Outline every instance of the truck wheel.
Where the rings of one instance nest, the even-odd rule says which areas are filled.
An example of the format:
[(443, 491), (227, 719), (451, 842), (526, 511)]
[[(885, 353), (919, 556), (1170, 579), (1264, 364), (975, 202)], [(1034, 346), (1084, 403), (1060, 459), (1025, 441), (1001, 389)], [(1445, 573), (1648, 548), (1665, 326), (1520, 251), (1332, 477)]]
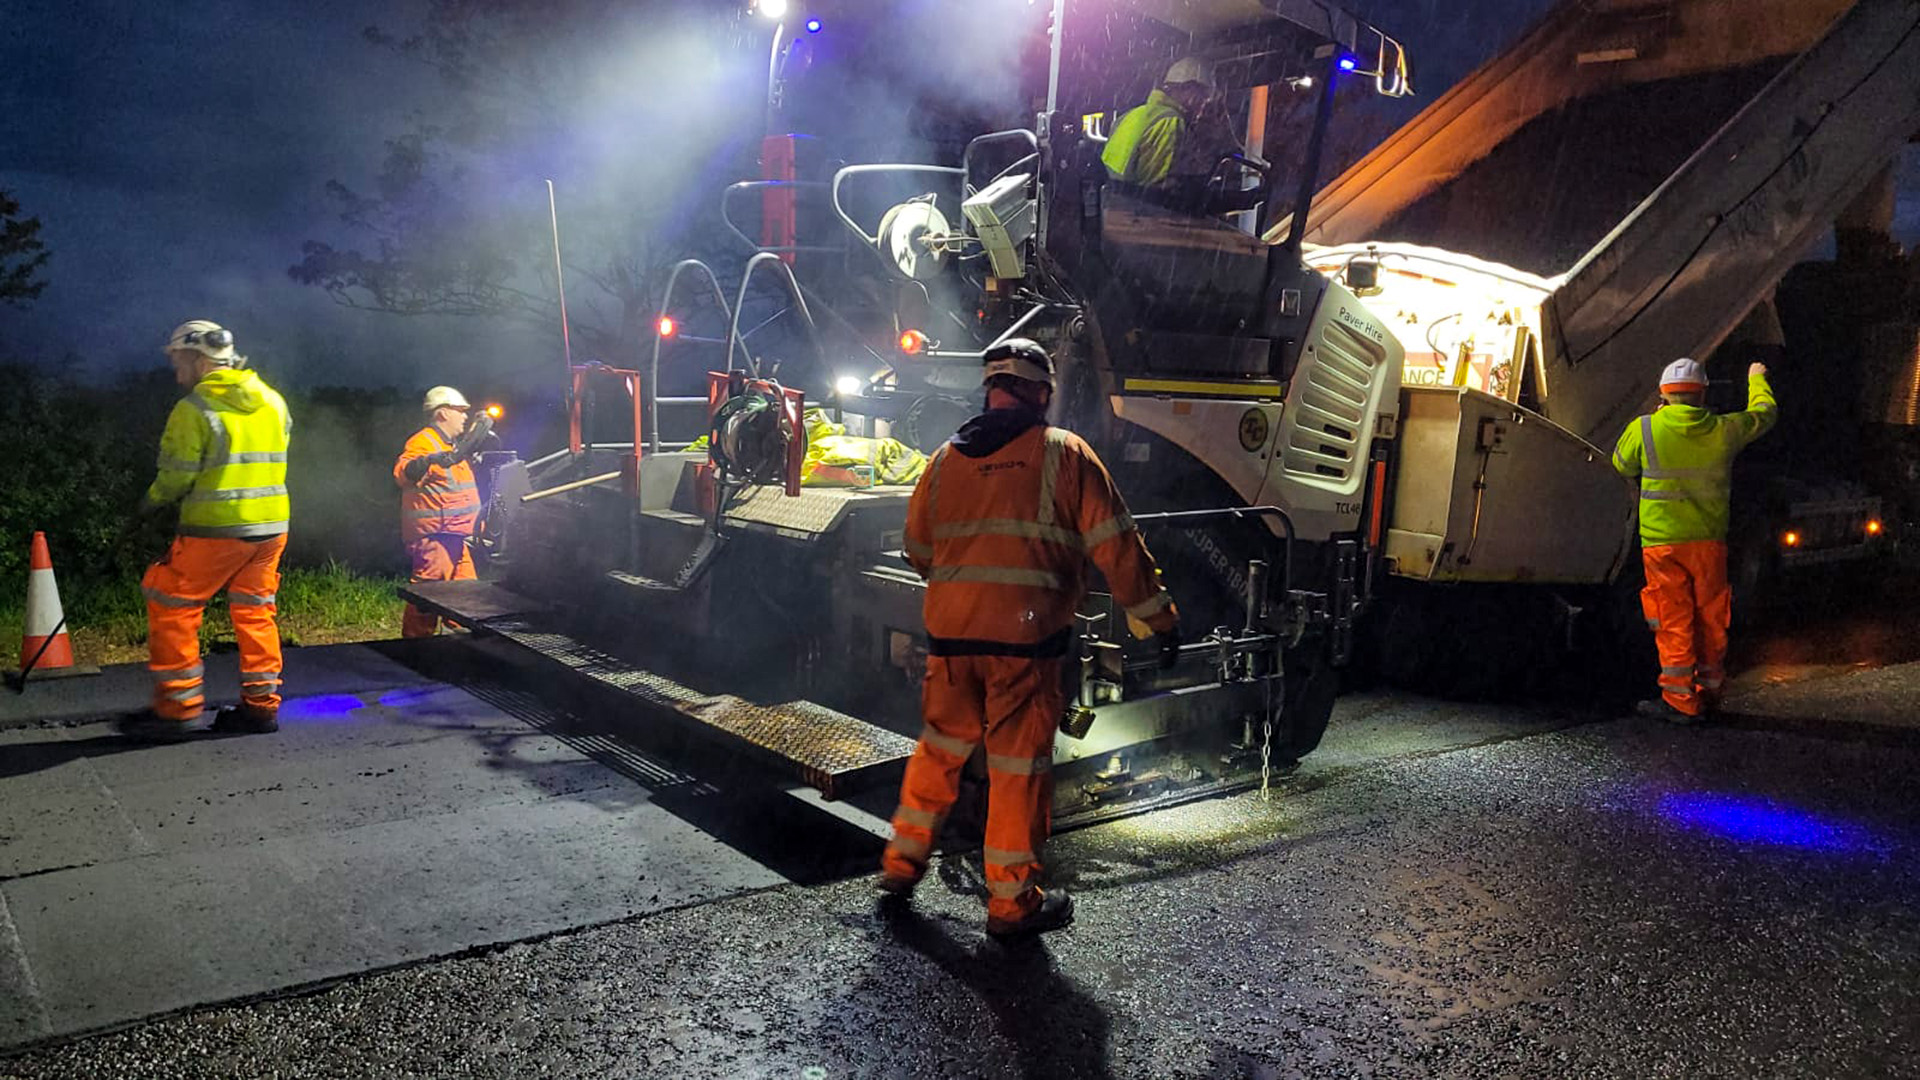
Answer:
[(1273, 756), (1276, 761), (1296, 761), (1318, 747), (1326, 730), (1340, 684), (1339, 671), (1328, 661), (1323, 646), (1297, 649), (1287, 656), (1282, 724), (1274, 737)]

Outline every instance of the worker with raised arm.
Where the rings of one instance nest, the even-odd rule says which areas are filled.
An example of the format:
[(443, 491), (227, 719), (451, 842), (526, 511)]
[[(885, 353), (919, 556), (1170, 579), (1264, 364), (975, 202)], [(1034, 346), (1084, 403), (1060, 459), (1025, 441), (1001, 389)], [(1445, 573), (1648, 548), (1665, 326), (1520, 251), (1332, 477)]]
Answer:
[[(479, 489), (470, 461), (489, 425), (484, 417), (470, 425), (471, 404), (457, 389), (438, 385), (427, 392), (423, 400), (424, 426), (407, 441), (392, 470), (401, 492), (401, 532), (411, 560), (412, 582), (470, 580), (476, 577), (470, 546), (481, 510)], [(439, 631), (440, 616), (409, 603), (403, 613), (402, 636), (408, 638), (434, 636)]]
[[(123, 723), (122, 730), (139, 738), (179, 738), (210, 728), (223, 732), (264, 733), (277, 730), (283, 658), (276, 622), (279, 564), (286, 544), (290, 513), (286, 476), (291, 419), (284, 399), (247, 368), (230, 331), (208, 320), (193, 320), (176, 327), (164, 349), (180, 386), (189, 392), (171, 411), (160, 441), (157, 475), (145, 496), (146, 513), (180, 503), (176, 535), (167, 552), (142, 578), (149, 619), (149, 667), (154, 683), (152, 709)], [(206, 718), (199, 630), (206, 603), (224, 589), (239, 653), (241, 704)]]
[(1194, 211), (1205, 209), (1219, 211), (1249, 209), (1264, 193), (1220, 190), (1209, 197), (1207, 182), (1223, 158), (1243, 151), (1230, 129), (1219, 105), (1212, 66), (1197, 57), (1183, 57), (1170, 66), (1160, 88), (1153, 90), (1145, 103), (1124, 113), (1116, 124), (1100, 156), (1112, 180), (1138, 187)]
[(905, 898), (922, 878), (943, 821), (957, 796), (962, 768), (983, 742), (989, 787), (984, 854), (990, 935), (1008, 936), (1053, 929), (1072, 921), (1072, 900), (1063, 892), (1040, 889), (1041, 850), (1050, 830), (1052, 743), (1066, 703), (1060, 677), (1090, 559), (1128, 615), (1160, 635), (1163, 663), (1178, 657), (1177, 611), (1107, 469), (1083, 439), (1045, 421), (1054, 381), (1049, 354), (1029, 339), (1012, 339), (986, 350), (983, 380), (988, 407), (935, 452), (910, 498), (905, 537), (907, 558), (928, 583), (923, 606), (929, 653), (923, 687), (924, 730), (908, 763), (878, 884), (885, 893)]
[(1678, 723), (1691, 723), (1716, 709), (1723, 685), (1732, 597), (1727, 575), (1727, 539), (1732, 463), (1736, 455), (1775, 424), (1778, 409), (1762, 363), (1749, 366), (1746, 411), (1721, 416), (1704, 407), (1708, 380), (1703, 364), (1684, 357), (1668, 365), (1659, 381), (1663, 407), (1630, 423), (1618, 441), (1612, 464), (1622, 475), (1640, 480), (1639, 531), (1646, 577), (1641, 606), (1655, 637), (1660, 662), (1659, 699), (1641, 702), (1640, 712)]

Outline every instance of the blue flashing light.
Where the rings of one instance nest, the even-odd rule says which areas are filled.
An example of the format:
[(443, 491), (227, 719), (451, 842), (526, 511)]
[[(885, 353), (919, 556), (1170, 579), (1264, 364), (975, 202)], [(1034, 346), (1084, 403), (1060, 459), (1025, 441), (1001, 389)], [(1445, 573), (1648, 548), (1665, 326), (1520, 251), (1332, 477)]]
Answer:
[(346, 721), (353, 712), (363, 707), (363, 702), (356, 696), (345, 694), (328, 694), (284, 700), (278, 716), (282, 722), (337, 723)]
[(1847, 822), (1835, 821), (1763, 798), (1693, 793), (1669, 795), (1660, 800), (1659, 811), (1664, 817), (1684, 827), (1717, 835), (1738, 842), (1837, 853), (1869, 853), (1881, 850), (1881, 845), (1861, 826)]
[(823, 23), (821, 19), (815, 17), (806, 19), (804, 24), (805, 30), (809, 33), (817, 33), (821, 31), (823, 27)]
[(1356, 58), (1350, 55), (1342, 55), (1338, 60), (1337, 65), (1341, 71), (1351, 72), (1357, 69), (1357, 62)]

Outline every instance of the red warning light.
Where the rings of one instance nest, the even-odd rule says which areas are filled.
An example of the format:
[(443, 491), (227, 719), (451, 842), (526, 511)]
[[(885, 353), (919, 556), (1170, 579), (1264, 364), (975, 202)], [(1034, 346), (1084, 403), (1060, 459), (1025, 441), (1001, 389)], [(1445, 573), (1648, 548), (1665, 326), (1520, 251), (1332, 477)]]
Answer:
[(493, 419), (499, 419), (503, 414), (503, 408), (497, 404), (489, 404), (484, 410), (486, 415)]
[(677, 323), (671, 316), (661, 315), (657, 323), (657, 333), (662, 338), (673, 338), (677, 333)]
[(1866, 524), (1865, 529), (1868, 535), (1875, 536), (1880, 535), (1884, 528), (1882, 522), (1877, 519), (1869, 519)]
[(921, 355), (926, 349), (930, 340), (924, 333), (916, 329), (910, 329), (903, 332), (899, 337), (898, 344), (900, 351), (908, 355)]
[(1787, 531), (1782, 538), (1783, 545), (1787, 547), (1798, 547), (1801, 542), (1801, 537), (1799, 533), (1795, 531)]

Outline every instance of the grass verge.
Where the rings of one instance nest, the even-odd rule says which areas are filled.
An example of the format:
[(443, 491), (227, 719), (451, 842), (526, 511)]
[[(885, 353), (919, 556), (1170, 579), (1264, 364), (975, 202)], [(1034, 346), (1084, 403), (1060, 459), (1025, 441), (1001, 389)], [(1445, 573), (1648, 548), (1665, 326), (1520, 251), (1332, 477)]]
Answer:
[[(395, 591), (402, 579), (360, 574), (336, 562), (323, 567), (285, 567), (277, 596), (279, 629), (284, 646), (334, 644), (398, 637), (403, 602)], [(77, 664), (99, 665), (146, 661), (146, 604), (136, 581), (80, 589), (62, 598)], [(200, 635), (204, 652), (228, 651), (235, 643), (223, 594), (208, 604)], [(25, 624), (23, 596), (0, 608), (0, 666), (17, 668), (19, 660), (13, 655)]]

